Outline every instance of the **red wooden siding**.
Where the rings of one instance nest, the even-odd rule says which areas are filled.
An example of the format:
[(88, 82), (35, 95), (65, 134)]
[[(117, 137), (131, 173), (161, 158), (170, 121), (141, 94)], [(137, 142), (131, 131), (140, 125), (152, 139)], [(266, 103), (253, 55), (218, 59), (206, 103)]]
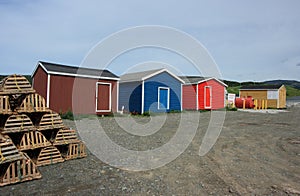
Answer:
[(191, 109), (195, 109), (197, 108), (196, 97), (197, 92), (196, 91), (196, 85), (183, 85), (182, 88), (182, 105), (183, 109), (187, 109), (187, 110)]
[[(111, 94), (111, 106), (112, 112), (117, 112), (117, 81), (109, 80), (102, 80), (83, 78), (76, 78), (74, 85), (73, 94), (73, 112), (76, 114), (95, 114), (96, 112), (96, 86), (97, 82), (109, 83), (113, 84), (111, 86), (112, 93)], [(108, 112), (97, 112), (97, 114), (106, 114), (110, 112)], [(103, 97), (102, 101), (103, 100), (107, 100), (108, 102), (108, 97)], [(108, 96), (108, 93), (104, 94), (100, 95), (102, 96)]]
[[(66, 112), (69, 110), (76, 114), (96, 114), (96, 83), (98, 82), (111, 83), (111, 106), (112, 112), (117, 112), (117, 81), (111, 80), (100, 80), (88, 78), (77, 78), (70, 76), (50, 75), (50, 87), (49, 108), (57, 112)], [(34, 77), (34, 87), (37, 92), (44, 97), (47, 98), (47, 76), (45, 72), (39, 67)], [(97, 112), (97, 114), (106, 114), (110, 112)], [(108, 101), (108, 97), (103, 97), (103, 101), (104, 100)], [(101, 96), (108, 96), (108, 92), (105, 94), (101, 94)]]
[(213, 80), (211, 80), (198, 84), (198, 99), (199, 109), (206, 109), (204, 106), (204, 91), (205, 86), (207, 86), (211, 87), (211, 109), (217, 109), (224, 108), (225, 91), (225, 87), (217, 81), (212, 79)]
[(46, 72), (40, 67), (39, 66), (34, 76), (33, 87), (39, 94), (45, 98), (45, 99), (47, 103), (47, 85), (48, 77)]

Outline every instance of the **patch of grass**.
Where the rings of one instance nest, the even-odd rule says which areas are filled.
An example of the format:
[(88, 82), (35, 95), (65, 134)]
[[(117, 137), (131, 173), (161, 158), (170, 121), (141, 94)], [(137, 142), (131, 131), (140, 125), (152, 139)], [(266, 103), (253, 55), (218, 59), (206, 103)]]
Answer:
[(74, 115), (72, 111), (70, 110), (66, 111), (68, 112), (63, 113), (61, 112), (59, 113), (62, 119), (74, 120)]
[(238, 109), (236, 107), (226, 106), (225, 109), (227, 111), (237, 111)]
[(237, 95), (238, 97), (239, 93), (240, 86), (235, 86), (233, 87), (228, 87), (227, 90), (228, 93), (232, 93)]
[(148, 116), (146, 117), (150, 116), (150, 111), (147, 111), (143, 113), (142, 116)]
[(171, 110), (167, 113), (181, 113), (181, 111), (179, 110)]
[(286, 92), (287, 97), (289, 97), (300, 96), (300, 90), (295, 88), (291, 86), (286, 86), (287, 94)]

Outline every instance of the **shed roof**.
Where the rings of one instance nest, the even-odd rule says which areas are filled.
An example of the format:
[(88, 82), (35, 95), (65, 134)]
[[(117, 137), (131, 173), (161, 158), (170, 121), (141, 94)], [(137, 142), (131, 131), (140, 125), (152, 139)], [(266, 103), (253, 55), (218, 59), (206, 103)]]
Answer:
[(205, 82), (211, 80), (215, 80), (224, 86), (228, 87), (227, 86), (224, 82), (223, 82), (220, 80), (213, 77), (209, 77), (193, 76), (180, 76), (181, 79), (185, 81), (185, 84), (196, 84)]
[(119, 80), (119, 77), (114, 74), (108, 70), (97, 69), (80, 67), (73, 66), (47, 62), (41, 61), (39, 61), (37, 66), (32, 75), (33, 76), (34, 76), (39, 66), (43, 68), (46, 73), (51, 74), (64, 75), (69, 76), (95, 78), (102, 79), (106, 79)]
[(257, 85), (247, 86), (243, 86), (239, 89), (242, 90), (277, 90), (283, 86), (284, 85), (280, 84), (278, 85)]
[(161, 73), (166, 72), (176, 79), (180, 81), (182, 83), (184, 83), (184, 80), (183, 80), (179, 77), (172, 73), (166, 69), (154, 69), (156, 70), (151, 70), (139, 72), (135, 72), (122, 75), (120, 78), (121, 79), (120, 82), (122, 83), (129, 82), (144, 81), (152, 77)]

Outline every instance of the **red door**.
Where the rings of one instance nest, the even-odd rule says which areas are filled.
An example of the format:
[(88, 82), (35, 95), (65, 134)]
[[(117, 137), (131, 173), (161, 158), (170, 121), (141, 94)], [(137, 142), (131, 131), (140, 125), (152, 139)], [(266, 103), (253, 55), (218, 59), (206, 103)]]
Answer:
[(111, 110), (111, 84), (109, 83), (102, 83), (98, 82), (97, 84), (96, 93), (96, 112), (110, 112)]
[(211, 104), (212, 98), (211, 94), (212, 96), (212, 91), (210, 90), (212, 90), (210, 86), (205, 86), (204, 89), (204, 105), (205, 109), (208, 109), (212, 107)]

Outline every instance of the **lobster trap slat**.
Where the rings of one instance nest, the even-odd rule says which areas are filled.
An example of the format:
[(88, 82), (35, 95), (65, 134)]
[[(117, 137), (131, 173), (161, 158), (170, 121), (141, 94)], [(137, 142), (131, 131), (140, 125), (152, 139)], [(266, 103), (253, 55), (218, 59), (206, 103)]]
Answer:
[(0, 164), (2, 164), (6, 163), (11, 162), (22, 159), (23, 158), (22, 154), (20, 154), (16, 147), (13, 143), (11, 139), (7, 136), (4, 136), (0, 135)]
[(64, 160), (60, 152), (56, 147), (52, 146), (48, 147), (46, 147), (42, 149), (36, 161), (37, 166), (43, 166), (57, 163), (62, 162), (64, 162)]
[(59, 114), (52, 112), (53, 113), (45, 114), (44, 114), (39, 124), (38, 130), (56, 129), (57, 129), (65, 127), (64, 126), (63, 122)]
[(34, 93), (35, 91), (32, 87), (30, 83), (24, 76), (18, 75), (14, 74), (16, 75), (12, 75), (5, 78), (0, 82), (0, 94), (6, 95), (11, 94), (13, 94)]
[(37, 167), (29, 157), (24, 153), (23, 156), (24, 158), (21, 160), (13, 162), (9, 164), (2, 165), (0, 177), (0, 186), (3, 186), (20, 182), (22, 182), (41, 178), (42, 177)]
[(45, 137), (43, 134), (37, 131), (34, 131), (25, 133), (24, 134), (21, 140), (19, 147), (20, 150), (28, 150), (33, 149), (50, 146), (51, 144)]
[(81, 158), (83, 158), (87, 156), (86, 151), (86, 147), (83, 142), (78, 142), (80, 143), (73, 144), (69, 144), (68, 146), (68, 150), (66, 154), (63, 154), (63, 155), (66, 161), (67, 160)]
[(77, 143), (81, 141), (78, 138), (77, 134), (75, 130), (61, 129), (61, 131), (60, 129), (56, 135), (55, 139), (53, 143), (53, 145), (62, 145), (66, 144)]
[(46, 102), (44, 98), (40, 95), (36, 93), (32, 94), (28, 94), (24, 99), (22, 103), (19, 107), (16, 108), (17, 112), (22, 113), (27, 112), (25, 113), (40, 112), (49, 112), (50, 110), (50, 109), (46, 107)]
[(34, 130), (35, 128), (31, 120), (27, 115), (23, 114), (19, 114), (15, 115), (11, 115), (6, 121), (3, 127), (0, 128), (1, 132), (4, 133), (10, 133), (26, 131)]
[(9, 96), (0, 96), (0, 114), (11, 114), (12, 112), (9, 102)]

